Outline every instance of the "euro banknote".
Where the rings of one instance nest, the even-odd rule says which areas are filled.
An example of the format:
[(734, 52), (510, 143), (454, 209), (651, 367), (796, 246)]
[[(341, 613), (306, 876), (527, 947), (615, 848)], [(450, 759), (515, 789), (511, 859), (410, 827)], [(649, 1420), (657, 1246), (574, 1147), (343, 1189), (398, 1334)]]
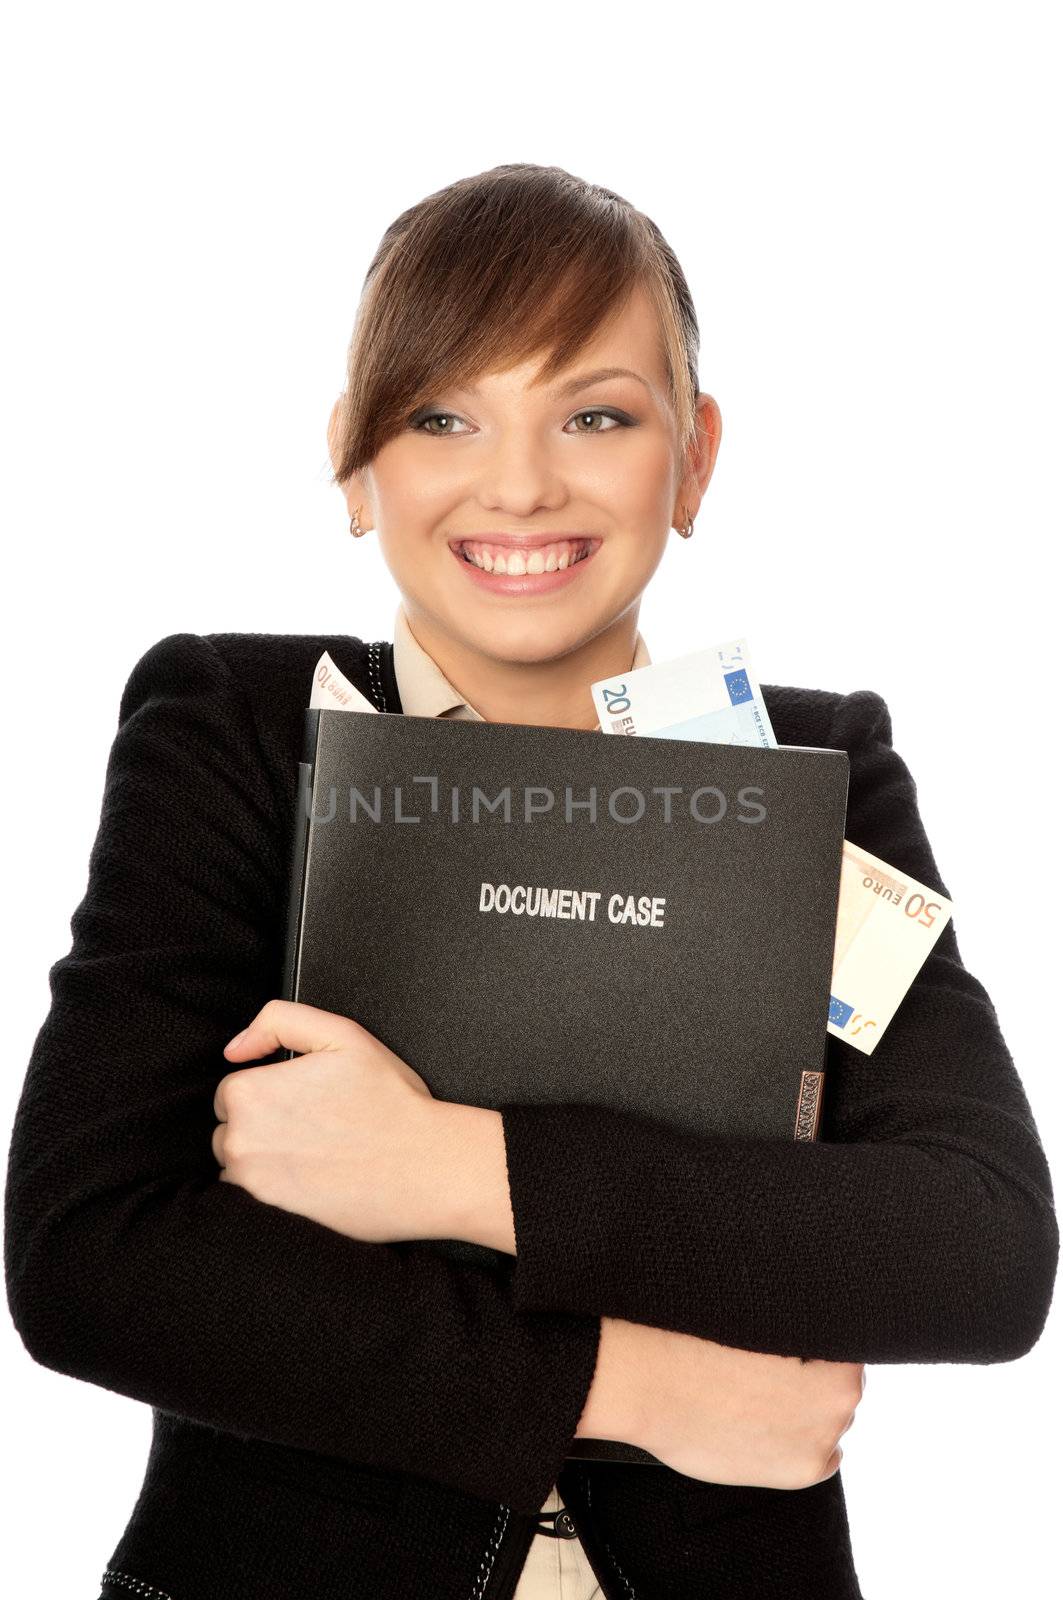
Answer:
[(313, 674), (309, 709), (340, 709), (349, 711), (376, 712), (376, 707), (349, 681), (332, 660), (326, 650), (318, 660)]
[(591, 688), (601, 727), (606, 733), (640, 735), (728, 744), (774, 746), (776, 742), (745, 639), (736, 639), (703, 651), (629, 671), (620, 678), (595, 682)]
[[(952, 914), (951, 901), (845, 839), (841, 858), (836, 937), (826, 1031), (870, 1056)], [(653, 663), (590, 686), (601, 729), (608, 734), (683, 738), (711, 742), (778, 747), (776, 739), (744, 638), (668, 661)]]
[(847, 840), (843, 843), (839, 900), (827, 1031), (870, 1056), (951, 916), (952, 904), (942, 895)]

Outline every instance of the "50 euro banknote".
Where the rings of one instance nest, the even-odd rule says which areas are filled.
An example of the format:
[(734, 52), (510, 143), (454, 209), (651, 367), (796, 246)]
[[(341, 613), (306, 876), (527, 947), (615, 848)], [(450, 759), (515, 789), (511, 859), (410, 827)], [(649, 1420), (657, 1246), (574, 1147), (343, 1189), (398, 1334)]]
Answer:
[(870, 1056), (952, 914), (952, 904), (944, 896), (845, 839), (842, 852), (841, 874), (827, 1031)]
[[(845, 839), (841, 859), (836, 935), (826, 1030), (864, 1054), (871, 1055), (953, 912), (950, 900)], [(619, 677), (594, 683), (591, 688), (601, 730), (608, 734), (635, 735), (778, 747), (745, 639), (734, 639), (708, 649), (636, 669)]]

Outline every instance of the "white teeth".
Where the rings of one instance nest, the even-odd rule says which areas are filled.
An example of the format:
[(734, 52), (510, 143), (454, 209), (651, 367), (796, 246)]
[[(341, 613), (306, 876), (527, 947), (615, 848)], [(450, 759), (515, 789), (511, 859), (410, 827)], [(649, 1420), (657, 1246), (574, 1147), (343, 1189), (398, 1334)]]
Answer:
[(563, 570), (588, 556), (589, 546), (587, 541), (568, 541), (534, 549), (492, 553), (490, 549), (463, 547), (462, 556), (488, 573), (516, 576)]

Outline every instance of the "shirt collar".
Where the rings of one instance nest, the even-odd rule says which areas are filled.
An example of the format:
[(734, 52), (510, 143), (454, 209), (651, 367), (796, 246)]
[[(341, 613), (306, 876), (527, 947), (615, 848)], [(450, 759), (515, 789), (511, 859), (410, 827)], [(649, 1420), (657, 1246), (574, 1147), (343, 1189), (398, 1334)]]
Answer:
[[(444, 716), (457, 720), (485, 720), (482, 716), (456, 689), (429, 654), (416, 639), (408, 623), (404, 607), (401, 603), (395, 615), (393, 665), (404, 714), (434, 717)], [(630, 671), (650, 664), (651, 658), (642, 635), (638, 633)]]

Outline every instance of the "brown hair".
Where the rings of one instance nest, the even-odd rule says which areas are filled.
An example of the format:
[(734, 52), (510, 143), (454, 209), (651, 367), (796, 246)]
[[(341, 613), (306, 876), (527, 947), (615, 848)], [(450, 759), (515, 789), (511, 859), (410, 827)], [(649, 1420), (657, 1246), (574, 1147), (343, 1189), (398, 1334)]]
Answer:
[(638, 285), (644, 285), (657, 311), (682, 459), (695, 437), (699, 329), (689, 288), (675, 255), (654, 222), (614, 192), (555, 167), (512, 162), (454, 182), (404, 211), (386, 230), (366, 274), (348, 354), (347, 386), (339, 408), (339, 460), (332, 481), (341, 485), (406, 425), (414, 407), (436, 392), (521, 363), (545, 348), (552, 351), (536, 379), (543, 382), (559, 373)]

